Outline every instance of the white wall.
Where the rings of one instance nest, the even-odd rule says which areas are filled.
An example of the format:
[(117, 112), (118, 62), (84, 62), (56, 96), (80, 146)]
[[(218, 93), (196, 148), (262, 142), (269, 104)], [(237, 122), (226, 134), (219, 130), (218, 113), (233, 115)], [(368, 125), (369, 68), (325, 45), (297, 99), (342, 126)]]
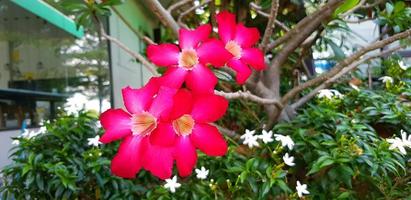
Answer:
[(16, 137), (20, 135), (21, 131), (19, 130), (12, 130), (10, 131), (0, 131), (0, 145), (1, 149), (0, 154), (0, 170), (5, 166), (11, 163), (11, 160), (8, 158), (10, 154), (10, 151), (9, 151), (13, 146), (11, 137)]
[[(111, 53), (112, 75), (113, 78), (112, 85), (114, 93), (113, 95), (114, 99), (114, 103), (113, 107), (119, 108), (124, 106), (123, 105), (121, 94), (121, 89), (127, 86), (136, 88), (140, 87), (146, 83), (149, 79), (149, 75), (139, 62), (138, 63), (129, 55), (121, 49), (116, 46), (115, 44), (111, 43)], [(110, 34), (121, 41), (134, 51), (141, 52), (142, 42), (135, 33), (133, 33), (123, 21), (114, 13), (113, 13), (109, 20), (110, 28)]]

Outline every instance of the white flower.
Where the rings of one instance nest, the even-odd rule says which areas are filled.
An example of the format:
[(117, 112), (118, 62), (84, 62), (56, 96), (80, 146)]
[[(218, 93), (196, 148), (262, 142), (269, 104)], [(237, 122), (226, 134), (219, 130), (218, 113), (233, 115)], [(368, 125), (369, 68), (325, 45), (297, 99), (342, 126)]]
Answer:
[(12, 145), (19, 145), (20, 141), (19, 143), (19, 140), (13, 140), (12, 143)]
[(308, 190), (307, 191), (307, 186), (306, 184), (302, 184), (301, 186), (301, 184), (298, 180), (297, 183), (297, 184), (296, 188), (298, 196), (301, 197), (305, 194), (310, 194)]
[(394, 82), (393, 78), (389, 76), (384, 76), (382, 77), (381, 77), (377, 80), (380, 80), (384, 83), (388, 83), (386, 82), (393, 83)]
[(196, 175), (197, 178), (200, 179), (206, 179), (209, 173), (209, 170), (205, 169), (202, 165), (201, 169), (195, 169)]
[(244, 134), (239, 138), (244, 140), (251, 137), (254, 137), (255, 131), (256, 130), (249, 131), (251, 130), (246, 129), (245, 132), (245, 134)]
[(360, 91), (359, 87), (351, 83), (348, 84), (355, 90), (358, 91)]
[(100, 136), (98, 135), (93, 138), (88, 138), (87, 141), (88, 139), (88, 144), (89, 146), (93, 146), (98, 147), (99, 144), (103, 144), (98, 140), (100, 140)]
[(401, 129), (401, 137), (403, 142), (407, 147), (411, 148), (411, 135), (408, 135), (407, 137), (407, 132), (405, 132), (405, 131)]
[(405, 146), (404, 142), (399, 138), (398, 137), (391, 139), (387, 139), (387, 142), (391, 144), (389, 148), (391, 150), (395, 149), (396, 147), (404, 156), (406, 153)]
[(325, 98), (323, 97), (330, 99), (334, 98), (332, 97), (342, 98), (343, 96), (339, 91), (332, 89), (323, 89), (319, 91), (318, 97), (321, 98)]
[(405, 147), (411, 148), (411, 135), (407, 136), (407, 133), (403, 130), (401, 130), (401, 138), (397, 137), (388, 139), (386, 141), (391, 144), (389, 148), (391, 150), (395, 149), (396, 148), (404, 155), (408, 154), (407, 153)]
[(333, 92), (334, 96), (338, 98), (341, 98), (345, 95), (341, 94), (338, 90), (330, 90)]
[(294, 157), (293, 156), (289, 156), (288, 152), (287, 154), (286, 152), (284, 156), (283, 155), (283, 160), (285, 164), (289, 166), (293, 166), (295, 165), (294, 161)]
[(406, 70), (411, 66), (406, 66), (404, 62), (403, 61), (399, 61), (398, 63), (401, 69)]
[(25, 129), (23, 130), (22, 137), (30, 139), (39, 135), (46, 132), (48, 130), (44, 127), (39, 127), (41, 128), (36, 131), (33, 131)]
[(258, 144), (257, 139), (260, 137), (256, 136), (252, 135), (253, 136), (247, 137), (245, 138), (243, 142), (244, 145), (248, 145), (249, 148), (257, 147), (259, 146), (259, 142)]
[(329, 99), (333, 99), (332, 98), (334, 95), (332, 91), (328, 89), (323, 89), (318, 92), (318, 97), (320, 98), (324, 98), (324, 97)]
[(274, 134), (275, 139), (276, 141), (280, 141), (283, 147), (287, 146), (289, 150), (292, 150), (294, 145), (294, 143), (292, 139), (291, 138), (291, 137), (278, 134)]
[(273, 132), (271, 130), (267, 132), (268, 131), (264, 130), (262, 131), (262, 135), (257, 136), (260, 138), (258, 139), (264, 140), (262, 141), (266, 144), (273, 141), (272, 135), (273, 137)]
[(171, 179), (166, 179), (165, 182), (166, 180), (166, 184), (163, 186), (168, 189), (173, 193), (177, 190), (175, 189), (178, 188), (182, 185), (181, 184), (177, 182), (177, 176), (175, 176)]

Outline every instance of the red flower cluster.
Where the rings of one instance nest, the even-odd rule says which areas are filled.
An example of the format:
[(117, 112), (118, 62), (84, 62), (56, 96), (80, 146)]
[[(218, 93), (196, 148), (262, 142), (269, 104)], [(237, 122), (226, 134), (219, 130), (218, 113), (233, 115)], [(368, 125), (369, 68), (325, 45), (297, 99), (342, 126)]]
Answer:
[[(228, 12), (222, 12), (217, 15), (218, 31), (221, 40), (209, 37), (212, 30), (209, 24), (203, 25), (194, 30), (181, 29), (179, 33), (179, 46), (171, 44), (150, 45), (147, 50), (148, 58), (157, 65), (167, 67), (166, 73), (161, 77), (154, 77), (143, 87), (139, 89), (123, 88), (122, 93), (125, 106), (128, 112), (118, 109), (109, 109), (100, 116), (100, 120), (105, 132), (101, 139), (102, 143), (109, 143), (116, 140), (122, 140), (118, 152), (112, 161), (111, 166), (113, 174), (126, 178), (133, 178), (142, 167), (163, 180), (171, 177), (174, 160), (180, 176), (189, 176), (196, 164), (197, 158), (197, 148), (209, 156), (223, 156), (227, 150), (227, 145), (223, 137), (211, 123), (217, 120), (223, 116), (228, 106), (228, 101), (224, 98), (213, 93), (218, 80), (208, 66), (220, 67), (226, 65), (230, 67), (237, 72), (237, 82), (243, 84), (252, 73), (248, 65), (258, 70), (265, 68), (263, 54), (259, 49), (251, 47), (259, 40), (259, 31), (255, 28), (248, 28), (241, 24), (236, 24), (235, 16)], [(182, 88), (184, 83), (187, 88)]]

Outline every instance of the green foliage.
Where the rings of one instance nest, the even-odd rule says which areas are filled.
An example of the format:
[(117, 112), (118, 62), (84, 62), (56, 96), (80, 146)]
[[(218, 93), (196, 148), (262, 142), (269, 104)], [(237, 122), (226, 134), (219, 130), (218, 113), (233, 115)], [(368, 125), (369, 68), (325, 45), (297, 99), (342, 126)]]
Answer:
[(409, 28), (411, 24), (411, 8), (406, 5), (403, 1), (398, 1), (393, 4), (394, 3), (387, 2), (385, 5), (385, 10), (380, 13), (378, 19), (380, 25), (387, 25), (393, 28), (394, 32), (400, 32), (405, 30)]
[[(14, 162), (10, 165), (5, 167), (2, 172), (4, 186), (0, 187), (1, 199), (5, 200), (10, 199), (25, 199), (29, 198), (44, 199), (134, 199), (140, 195), (145, 191), (144, 185), (138, 184), (147, 179), (129, 180), (111, 176), (110, 171), (110, 160), (116, 151), (118, 144), (107, 145), (103, 148), (89, 147), (87, 139), (102, 133), (96, 126), (97, 119), (95, 114), (87, 113), (82, 112), (77, 116), (62, 116), (54, 122), (45, 124), (47, 131), (40, 135), (30, 138), (19, 137), (20, 144), (12, 149), (11, 157)], [(155, 180), (149, 179), (153, 183), (159, 184)]]

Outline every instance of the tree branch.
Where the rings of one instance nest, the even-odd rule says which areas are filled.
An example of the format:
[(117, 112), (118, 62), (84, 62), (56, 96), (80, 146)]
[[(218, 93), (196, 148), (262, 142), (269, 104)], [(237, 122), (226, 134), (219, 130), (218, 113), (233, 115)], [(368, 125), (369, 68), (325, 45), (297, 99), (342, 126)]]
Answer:
[(184, 17), (194, 10), (203, 6), (206, 4), (210, 3), (211, 0), (206, 0), (204, 1), (198, 5), (192, 7), (181, 13), (178, 18), (177, 21), (180, 26), (187, 27), (182, 21), (183, 17)]
[(299, 86), (294, 88), (284, 95), (281, 102), (285, 104), (296, 95), (303, 90), (307, 88), (323, 82), (332, 77), (342, 70), (345, 67), (351, 64), (365, 54), (371, 51), (381, 48), (398, 40), (403, 39), (411, 35), (411, 29), (397, 34), (383, 40), (377, 41), (363, 48), (357, 52), (343, 60), (334, 67), (327, 73), (321, 75), (304, 83)]
[(171, 14), (173, 10), (174, 10), (184, 5), (185, 4), (190, 3), (188, 2), (193, 2), (193, 0), (180, 0), (168, 7), (167, 12), (169, 12)]
[(179, 27), (180, 28), (178, 24), (171, 15), (169, 11), (168, 13), (158, 0), (144, 0), (147, 4), (149, 8), (159, 19), (163, 24), (164, 25), (172, 29), (174, 35), (177, 36), (178, 36), (179, 32), (178, 34)]
[(258, 96), (252, 94), (248, 91), (245, 92), (239, 91), (231, 93), (228, 93), (216, 90), (214, 94), (219, 95), (224, 97), (229, 100), (234, 99), (238, 99), (240, 98), (253, 101), (257, 103), (265, 105), (272, 104), (281, 109), (283, 108), (283, 105), (278, 101), (274, 99), (262, 98)]
[[(288, 40), (288, 41), (276, 55), (272, 61), (270, 66), (264, 73), (264, 82), (270, 89), (274, 89), (275, 85), (273, 83), (272, 75), (275, 69), (280, 68), (287, 60), (290, 54), (294, 52), (297, 47), (302, 43), (324, 22), (329, 20), (332, 15), (337, 7), (345, 1), (339, 0), (331, 0), (325, 5), (320, 9), (310, 16), (308, 16), (299, 22), (294, 29), (293, 29), (282, 37), (288, 38), (286, 37), (293, 38)], [(295, 32), (295, 34), (292, 33)]]
[[(270, 14), (266, 13), (261, 10), (261, 7), (253, 2), (251, 2), (250, 5), (251, 9), (252, 9), (257, 12), (257, 14), (261, 15), (261, 16), (269, 18), (270, 16)], [(275, 25), (279, 26), (282, 29), (286, 32), (290, 31), (290, 28), (285, 25), (285, 24), (276, 19), (274, 21)]]
[(330, 17), (332, 13), (340, 4), (344, 2), (343, 0), (331, 0), (325, 5), (311, 15), (307, 16), (297, 23), (297, 25), (292, 29), (286, 33), (283, 37), (282, 37), (278, 39), (282, 41), (281, 43), (275, 41), (269, 44), (267, 48), (269, 50), (277, 46), (282, 43), (288, 41), (292, 37), (294, 42), (295, 37), (300, 35), (302, 33), (306, 33), (303, 35), (309, 34), (314, 31), (313, 28), (314, 26), (314, 29), (326, 19)]
[(266, 27), (262, 40), (262, 41), (260, 44), (260, 49), (262, 49), (265, 53), (267, 45), (270, 39), (275, 25), (275, 21), (277, 16), (279, 5), (279, 0), (272, 0), (271, 10)]
[(107, 40), (112, 42), (122, 49), (131, 56), (135, 58), (137, 60), (142, 63), (143, 66), (155, 76), (157, 76), (159, 75), (156, 70), (156, 67), (143, 56), (140, 54), (130, 49), (120, 41), (116, 38), (113, 37), (109, 35), (105, 32), (103, 24), (99, 21), (98, 24), (100, 28), (100, 30), (101, 36)]
[(378, 5), (387, 1), (388, 0), (376, 0), (374, 3), (370, 4), (368, 4), (361, 6), (361, 9), (365, 9), (372, 8)]
[(379, 57), (388, 55), (403, 48), (402, 46), (398, 46), (371, 56), (366, 57), (361, 59), (356, 62), (353, 63), (346, 67), (334, 76), (329, 79), (317, 87), (309, 93), (303, 97), (298, 100), (293, 104), (290, 106), (294, 109), (297, 109), (306, 103), (314, 97), (321, 90), (329, 87), (344, 75), (349, 72), (356, 68), (361, 64), (368, 61)]

